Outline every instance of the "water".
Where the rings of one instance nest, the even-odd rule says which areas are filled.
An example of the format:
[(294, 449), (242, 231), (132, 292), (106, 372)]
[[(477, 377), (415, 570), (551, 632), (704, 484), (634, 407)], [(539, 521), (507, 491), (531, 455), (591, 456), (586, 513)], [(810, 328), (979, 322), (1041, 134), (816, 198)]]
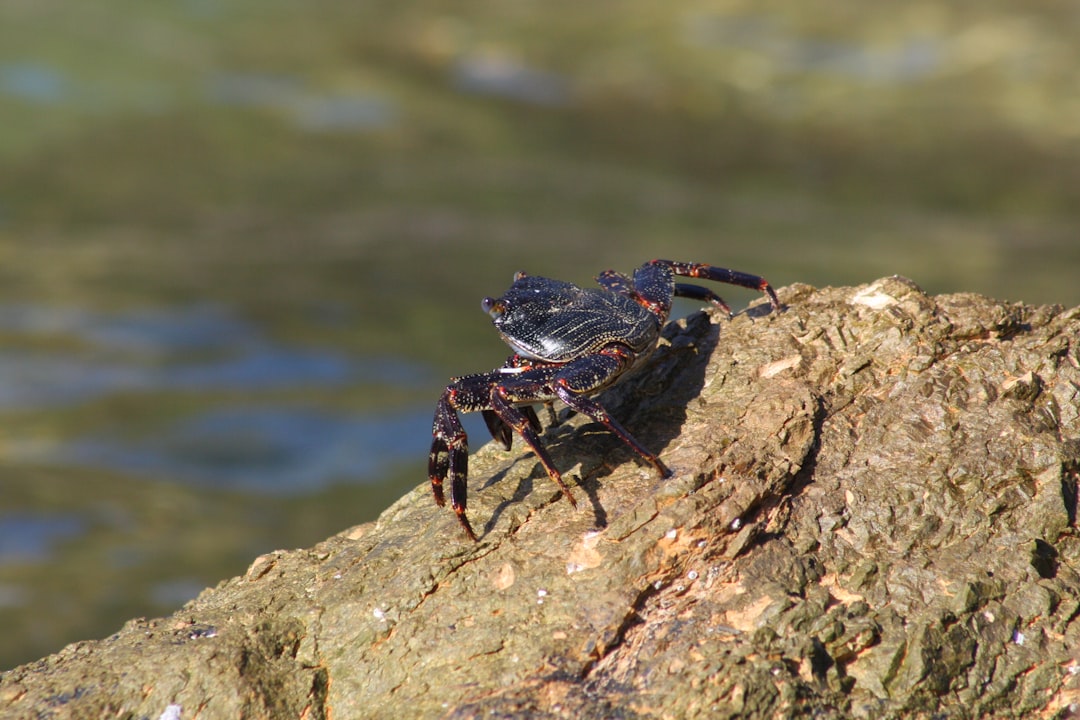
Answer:
[(396, 121), (397, 109), (391, 100), (371, 90), (355, 89), (346, 93), (327, 94), (318, 92), (296, 77), (231, 72), (216, 74), (207, 81), (207, 99), (220, 105), (273, 110), (283, 113), (300, 129), (313, 132), (378, 130), (392, 127)]
[(540, 106), (561, 106), (570, 102), (570, 85), (566, 79), (554, 73), (530, 67), (513, 58), (490, 53), (464, 56), (456, 62), (453, 71), (454, 84), (465, 92), (493, 96)]
[(139, 440), (101, 437), (81, 437), (53, 448), (40, 461), (148, 475), (216, 488), (263, 493), (296, 494), (321, 490), (335, 483), (370, 481), (391, 468), (393, 464), (422, 457), (424, 436), (431, 431), (431, 408), (416, 408), (375, 415), (333, 413), (306, 408), (273, 406), (265, 407), (240, 406), (216, 408), (180, 422), (151, 437)]
[[(79, 516), (70, 514), (13, 513), (0, 515), (0, 564), (38, 562), (43, 562), (51, 558), (53, 545), (59, 541), (78, 536), (84, 529), (84, 522)], [(13, 603), (10, 597), (5, 603), (0, 599), (0, 605)]]
[(69, 88), (66, 78), (57, 70), (49, 65), (33, 62), (17, 62), (13, 63), (0, 64), (0, 92), (31, 103), (48, 105), (64, 101), (69, 96)]
[(335, 353), (281, 347), (262, 338), (252, 326), (244, 324), (220, 308), (208, 306), (163, 310), (143, 310), (109, 314), (73, 308), (18, 305), (0, 307), (0, 331), (39, 339), (49, 337), (71, 340), (84, 347), (80, 353), (15, 349), (0, 352), (0, 410), (82, 402), (110, 393), (188, 391), (234, 388), (262, 389), (295, 384), (341, 385), (363, 372), (372, 376), (397, 372), (374, 361), (362, 368)]
[(219, 306), (204, 305), (172, 309), (93, 312), (74, 308), (10, 305), (0, 307), (0, 332), (28, 339), (73, 342), (80, 350), (0, 349), (0, 411), (30, 411), (83, 404), (126, 394), (152, 399), (177, 394), (242, 394), (232, 402), (210, 398), (203, 407), (165, 424), (147, 436), (122, 420), (109, 429), (93, 429), (68, 437), (54, 437), (44, 441), (9, 430), (5, 454), (8, 460), (27, 463), (94, 467), (217, 487), (261, 492), (306, 493), (335, 482), (371, 480), (394, 463), (416, 455), (418, 443), (430, 426), (430, 408), (408, 407), (373, 414), (259, 400), (268, 393), (352, 386), (400, 386), (404, 393), (431, 383), (432, 371), (417, 363), (391, 358), (353, 358), (338, 350), (291, 347), (268, 339), (260, 330)]
[(884, 47), (876, 47), (860, 42), (835, 38), (826, 40), (793, 33), (765, 15), (730, 16), (717, 14), (693, 14), (684, 22), (684, 33), (689, 42), (702, 47), (737, 49), (767, 58), (786, 73), (809, 73), (842, 78), (877, 85), (897, 83), (912, 83), (932, 76), (946, 66), (947, 44), (936, 37), (920, 32), (901, 37)]

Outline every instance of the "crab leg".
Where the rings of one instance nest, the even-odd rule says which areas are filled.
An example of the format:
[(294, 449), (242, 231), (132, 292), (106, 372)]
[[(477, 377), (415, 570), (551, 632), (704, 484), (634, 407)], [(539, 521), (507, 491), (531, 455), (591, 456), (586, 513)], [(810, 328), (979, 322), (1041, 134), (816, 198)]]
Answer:
[(682, 283), (676, 283), (674, 287), (674, 295), (704, 302), (708, 302), (722, 309), (730, 319), (733, 313), (731, 309), (723, 299), (710, 289), (695, 285)]
[(450, 479), (450, 503), (467, 535), (475, 541), (476, 537), (467, 517), (468, 438), (457, 412), (480, 411), (493, 438), (509, 449), (514, 431), (519, 434), (541, 462), (552, 479), (575, 507), (576, 501), (538, 438), (542, 428), (535, 411), (525, 402), (548, 402), (555, 398), (550, 389), (550, 379), (560, 366), (514, 366), (512, 357), (507, 366), (498, 370), (454, 378), (437, 403), (433, 423), (433, 437), (429, 458), (429, 478), (436, 503), (442, 507), (445, 503), (443, 482)]
[(461, 391), (456, 382), (448, 387), (437, 404), (433, 424), (433, 440), (429, 456), (429, 478), (436, 503), (442, 507), (445, 503), (442, 482), (448, 475), (451, 482), (451, 505), (466, 533), (471, 539), (476, 540), (476, 536), (469, 523), (466, 515), (467, 499), (468, 445), (467, 436), (456, 410), (461, 399)]
[(757, 290), (765, 293), (774, 309), (780, 309), (780, 304), (775, 292), (769, 283), (760, 276), (701, 263), (693, 263), (663, 260), (653, 260), (651, 265), (667, 266), (675, 275), (725, 283)]
[[(495, 411), (488, 409), (481, 412), (486, 425), (493, 438), (502, 444), (506, 450), (510, 450), (512, 443), (512, 428), (504, 422)], [(519, 408), (528, 421), (530, 427), (538, 434), (542, 431), (543, 427), (535, 411), (531, 406), (526, 405)]]
[(656, 469), (662, 478), (671, 477), (671, 472), (656, 455), (647, 450), (617, 421), (611, 416), (605, 408), (586, 394), (604, 385), (609, 377), (619, 372), (633, 360), (624, 348), (616, 345), (603, 350), (596, 355), (584, 358), (566, 366), (556, 379), (554, 388), (557, 395), (567, 406), (601, 424)]
[[(498, 415), (499, 419), (518, 433), (543, 465), (549, 476), (557, 485), (573, 506), (577, 505), (576, 500), (562, 479), (549, 454), (542, 444), (531, 420), (525, 412), (514, 406), (511, 391), (504, 385), (496, 385), (491, 392), (491, 410)], [(534, 395), (543, 391), (540, 385), (529, 388)], [(519, 387), (519, 394), (523, 388)]]

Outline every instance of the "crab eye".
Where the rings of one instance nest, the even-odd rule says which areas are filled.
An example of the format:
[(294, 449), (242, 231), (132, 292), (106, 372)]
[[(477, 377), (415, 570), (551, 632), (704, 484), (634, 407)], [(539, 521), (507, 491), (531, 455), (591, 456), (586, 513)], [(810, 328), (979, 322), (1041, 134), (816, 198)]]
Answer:
[(523, 271), (518, 271), (514, 274), (514, 278), (513, 278), (515, 282), (520, 280), (523, 278), (527, 277), (527, 274)]
[(482, 299), (481, 306), (484, 312), (488, 314), (494, 319), (502, 315), (505, 311), (505, 306), (503, 302), (490, 297), (486, 297)]

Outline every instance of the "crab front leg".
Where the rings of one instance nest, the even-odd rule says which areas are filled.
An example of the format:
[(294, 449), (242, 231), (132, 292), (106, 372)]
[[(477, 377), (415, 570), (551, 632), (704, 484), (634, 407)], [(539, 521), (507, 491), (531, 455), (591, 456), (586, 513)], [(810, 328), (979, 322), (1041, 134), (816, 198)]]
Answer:
[(429, 477), (435, 501), (440, 507), (445, 505), (443, 481), (449, 476), (451, 487), (451, 505), (466, 533), (471, 539), (476, 540), (476, 536), (466, 516), (468, 460), (468, 439), (457, 412), (458, 408), (464, 411), (486, 409), (485, 391), (490, 389), (490, 382), (485, 382), (484, 377), (475, 375), (455, 379), (448, 385), (436, 406), (433, 422), (433, 438), (429, 456)]
[(563, 482), (550, 457), (539, 441), (540, 422), (531, 406), (516, 407), (514, 403), (531, 401), (547, 403), (556, 398), (549, 389), (551, 376), (557, 371), (557, 367), (524, 365), (511, 358), (504, 367), (494, 371), (454, 378), (444, 391), (436, 405), (433, 423), (433, 438), (429, 456), (429, 478), (436, 503), (442, 507), (445, 503), (443, 483), (449, 477), (451, 505), (469, 539), (478, 539), (467, 518), (468, 437), (457, 413), (480, 411), (492, 436), (509, 450), (513, 432), (520, 434), (570, 501), (576, 505), (576, 501)]
[[(433, 422), (432, 443), (429, 455), (429, 478), (436, 503), (441, 507), (445, 504), (443, 482), (449, 477), (451, 505), (468, 537), (476, 541), (476, 536), (467, 518), (468, 437), (457, 412), (481, 411), (491, 435), (509, 450), (511, 438), (510, 428), (491, 410), (490, 399), (493, 386), (500, 380), (502, 370), (454, 378), (444, 391), (436, 405)], [(530, 408), (525, 421), (540, 422)]]

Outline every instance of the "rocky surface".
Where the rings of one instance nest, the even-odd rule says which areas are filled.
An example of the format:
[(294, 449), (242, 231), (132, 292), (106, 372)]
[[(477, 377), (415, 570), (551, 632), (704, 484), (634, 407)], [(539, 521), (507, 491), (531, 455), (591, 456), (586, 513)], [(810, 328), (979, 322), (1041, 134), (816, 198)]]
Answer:
[(668, 327), (654, 363), (601, 399), (645, 445), (659, 450), (676, 476), (662, 482), (603, 429), (577, 416), (547, 430), (544, 437), (580, 500), (575, 511), (518, 442), (510, 454), (489, 443), (471, 457), (470, 514), (481, 541), (466, 541), (451, 511), (436, 508), (424, 482), (372, 523), (352, 528), (310, 549), (277, 552), (256, 559), (246, 575), (222, 582), (168, 618), (133, 620), (111, 638), (78, 644), (0, 676), (0, 716), (16, 718), (455, 718), (822, 717), (1062, 717), (1075, 711), (1080, 700), (1080, 546), (1075, 526), (1080, 468), (1080, 309), (1024, 306), (967, 294), (930, 297), (901, 277), (854, 288), (817, 289), (796, 285), (781, 290), (782, 314), (759, 303), (730, 322), (701, 312)]

